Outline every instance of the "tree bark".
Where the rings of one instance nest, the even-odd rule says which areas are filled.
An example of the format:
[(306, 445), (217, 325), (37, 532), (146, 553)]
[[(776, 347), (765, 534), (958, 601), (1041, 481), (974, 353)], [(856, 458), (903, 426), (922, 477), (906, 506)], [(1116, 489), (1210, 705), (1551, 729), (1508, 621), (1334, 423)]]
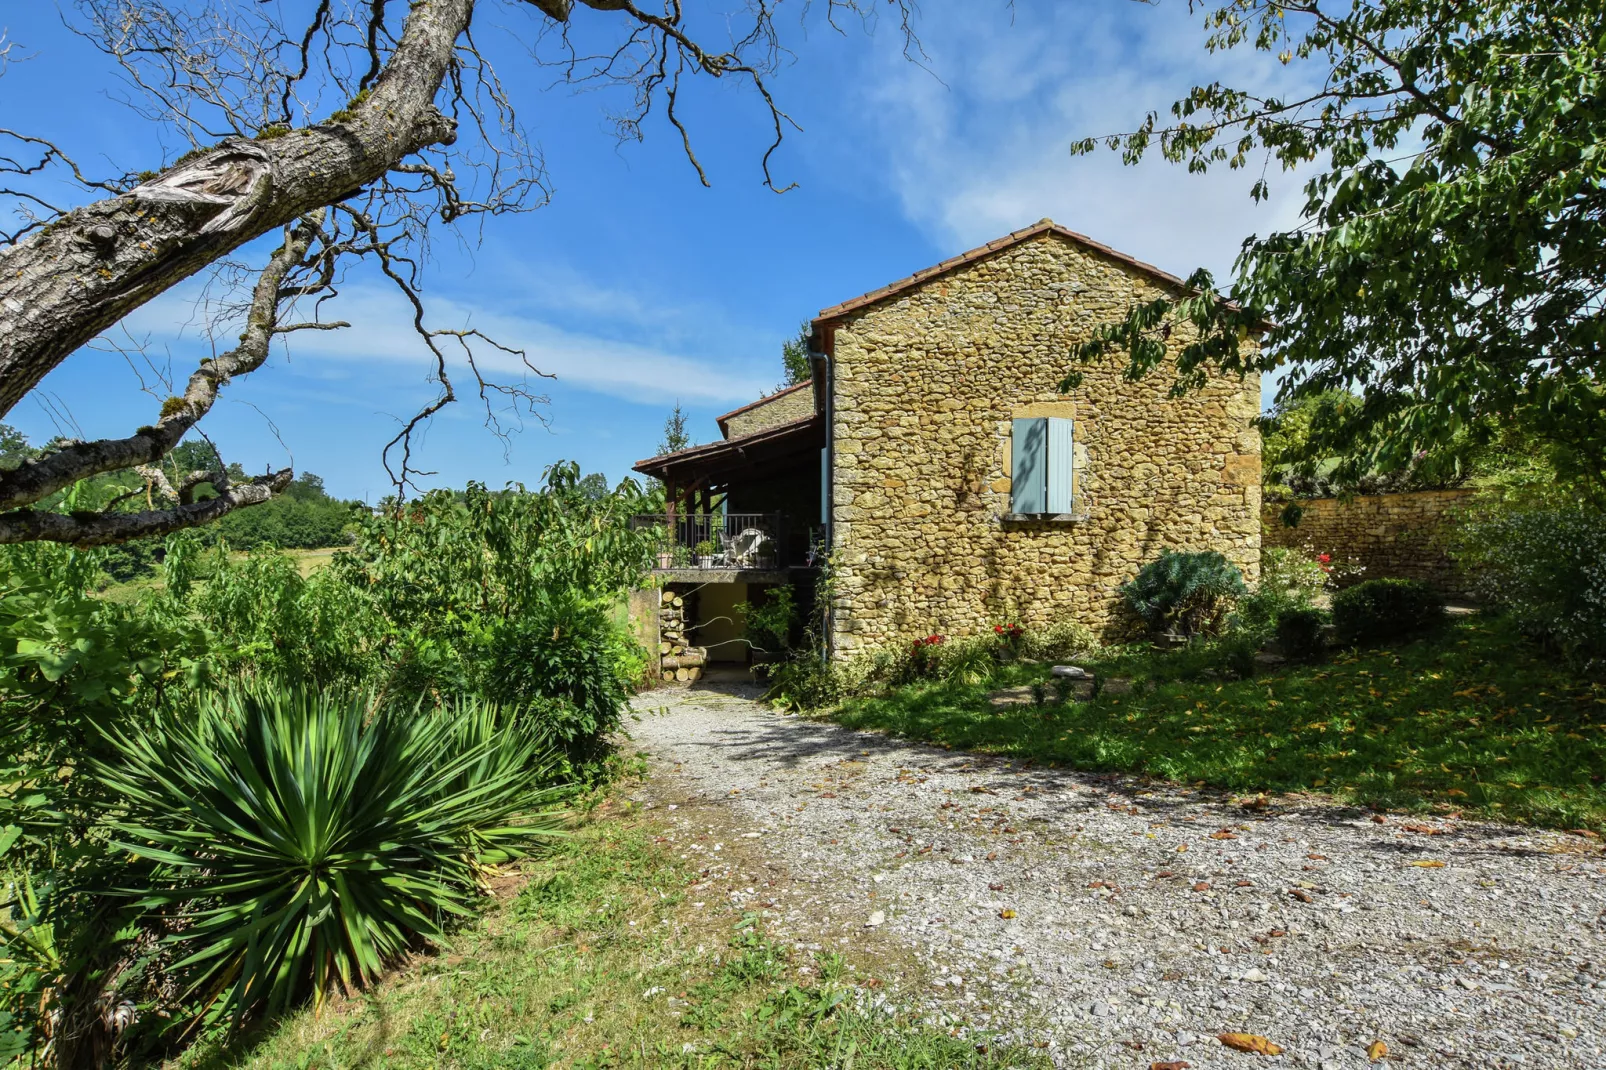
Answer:
[(138, 428), (134, 434), (123, 438), (71, 443), (0, 474), (0, 512), (36, 503), (76, 482), (96, 475), (152, 464), (165, 457), (192, 427), (212, 408), (220, 388), (233, 377), (258, 369), (269, 355), (271, 342), (278, 329), (280, 288), (288, 274), (299, 265), (317, 234), (322, 210), (307, 215), (288, 231), (285, 244), (274, 253), (256, 282), (238, 347), (204, 362), (191, 376), (183, 396), (166, 402), (155, 425)]
[(457, 41), (472, 17), (473, 0), (416, 0), (404, 23), (400, 41), (370, 92), (322, 124), (276, 136), (233, 138), (124, 194), (78, 208), (0, 254), (0, 417), (4, 415), (69, 354), (143, 304), (248, 241), (377, 180), (405, 156), (455, 139), (455, 123), (433, 106)]

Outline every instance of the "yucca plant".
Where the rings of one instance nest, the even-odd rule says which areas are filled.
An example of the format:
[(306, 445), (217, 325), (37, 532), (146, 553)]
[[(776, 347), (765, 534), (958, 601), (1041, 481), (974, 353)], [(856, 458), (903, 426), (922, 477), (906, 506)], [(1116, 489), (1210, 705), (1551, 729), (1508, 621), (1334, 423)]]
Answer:
[(330, 695), (254, 682), (202, 700), (192, 716), (167, 715), (135, 734), (110, 733), (114, 757), (99, 763), (95, 775), (126, 808), (108, 819), (119, 848), (155, 865), (150, 887), (124, 890), (144, 908), (163, 914), (193, 1001), (210, 1016), (229, 1015), (236, 1026), (255, 1007), (276, 1014), (309, 995), (318, 1002), (336, 985), (346, 990), (368, 983), (393, 959), (422, 941), (442, 938), (445, 920), (468, 912), (477, 894), (478, 868), (560, 833), (559, 790), (546, 786), (550, 747), (514, 719), (470, 701), (433, 711), (379, 708), (364, 694)]

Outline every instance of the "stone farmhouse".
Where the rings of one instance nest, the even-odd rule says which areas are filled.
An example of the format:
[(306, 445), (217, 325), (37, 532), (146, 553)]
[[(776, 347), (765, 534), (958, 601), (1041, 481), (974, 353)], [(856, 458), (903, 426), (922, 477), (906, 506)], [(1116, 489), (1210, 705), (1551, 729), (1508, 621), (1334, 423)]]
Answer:
[(663, 525), (668, 535), (650, 611), (667, 675), (694, 680), (705, 665), (749, 660), (735, 607), (789, 584), (806, 605), (829, 554), (830, 605), (819, 607), (833, 658), (847, 658), (930, 634), (966, 635), (1009, 622), (1040, 626), (1068, 616), (1107, 633), (1128, 627), (1117, 588), (1164, 549), (1220, 550), (1252, 580), (1258, 575), (1260, 529), (1259, 378), (1218, 377), (1199, 392), (1173, 399), (1165, 368), (1135, 383), (1124, 378), (1124, 356), (1083, 368), (1081, 385), (1063, 395), (1056, 387), (1071, 367), (1073, 347), (1139, 302), (1184, 292), (1183, 280), (1046, 220), (821, 312), (811, 326), (812, 379), (719, 417), (722, 440), (639, 462), (634, 470), (665, 482), (671, 514), (641, 520)]

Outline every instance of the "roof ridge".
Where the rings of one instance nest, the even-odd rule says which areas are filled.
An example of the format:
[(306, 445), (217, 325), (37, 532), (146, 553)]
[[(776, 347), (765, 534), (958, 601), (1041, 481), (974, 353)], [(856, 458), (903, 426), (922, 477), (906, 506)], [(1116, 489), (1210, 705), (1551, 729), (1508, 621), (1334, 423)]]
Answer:
[(928, 281), (933, 278), (1040, 235), (1053, 233), (1135, 268), (1170, 285), (1186, 289), (1188, 284), (1181, 278), (1135, 257), (1061, 225), (1047, 217), (1036, 223), (1016, 230), (982, 245), (919, 270), (903, 278), (822, 310), (814, 319), (814, 323), (832, 320)]
[(724, 423), (730, 418), (785, 395), (812, 385), (812, 376), (811, 378), (777, 391), (741, 406), (715, 418), (717, 424), (723, 428)]

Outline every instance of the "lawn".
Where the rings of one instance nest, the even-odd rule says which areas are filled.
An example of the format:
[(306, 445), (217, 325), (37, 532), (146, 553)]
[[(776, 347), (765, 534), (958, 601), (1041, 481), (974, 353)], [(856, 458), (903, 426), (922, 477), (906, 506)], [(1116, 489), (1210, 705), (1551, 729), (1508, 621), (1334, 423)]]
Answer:
[(1048, 679), (1046, 666), (1006, 666), (985, 685), (919, 684), (846, 702), (829, 715), (850, 727), (879, 729), (940, 745), (1089, 770), (1131, 772), (1240, 792), (1326, 792), (1344, 801), (1402, 810), (1444, 809), (1551, 827), (1606, 829), (1606, 686), (1571, 675), (1500, 620), (1472, 617), (1447, 625), (1437, 634), (1391, 649), (1335, 652), (1325, 663), (1279, 668), (1243, 681), (1201, 678), (1197, 655), (1117, 649), (1080, 663), (1106, 679), (1131, 678), (1131, 691), (1117, 695), (1111, 687), (1090, 700), (1027, 706), (994, 712), (986, 702), (989, 687)]
[(615, 804), (587, 822), (560, 851), (501, 879), (498, 904), (455, 936), (448, 952), (418, 959), (372, 992), (314, 1013), (300, 1012), (228, 1048), (204, 1041), (189, 1051), (177, 1066), (304, 1070), (372, 1066), (407, 1068), (705, 1068), (742, 1067), (883, 1070), (986, 1070), (1047, 1065), (1037, 1053), (957, 1037), (907, 1018), (857, 1008), (862, 996), (896, 993), (871, 980), (867, 964), (827, 952), (803, 953), (769, 938), (757, 916), (720, 903), (713, 892), (703, 892), (707, 905), (688, 903), (686, 890), (701, 873), (662, 844), (661, 827)]

